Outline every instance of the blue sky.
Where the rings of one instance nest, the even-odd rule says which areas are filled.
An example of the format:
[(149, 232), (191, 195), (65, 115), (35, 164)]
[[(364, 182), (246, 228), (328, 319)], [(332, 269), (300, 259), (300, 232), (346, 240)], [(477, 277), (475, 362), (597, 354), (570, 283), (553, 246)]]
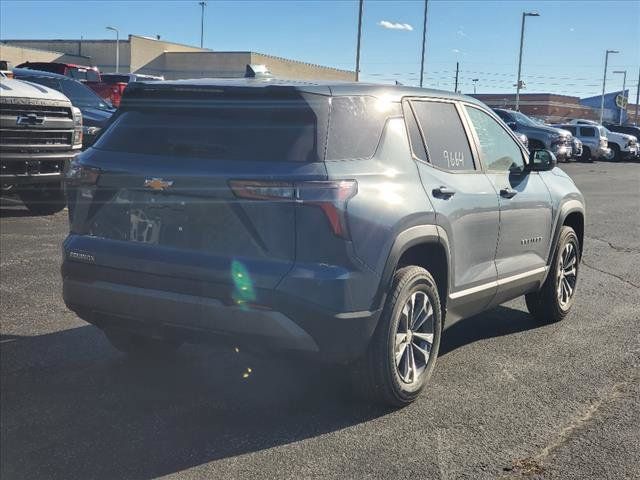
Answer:
[[(473, 91), (471, 78), (479, 78), (478, 92), (510, 92), (516, 76), (521, 11), (537, 10), (542, 16), (527, 19), (523, 73), (528, 92), (552, 92), (584, 97), (600, 94), (605, 49), (618, 49), (621, 53), (610, 57), (610, 70), (628, 70), (627, 83), (634, 101), (640, 65), (640, 4), (637, 0), (619, 1), (462, 1), (430, 0), (426, 61), (426, 86), (452, 90), (456, 60), (461, 64), (460, 82), (463, 92)], [(346, 69), (354, 69), (357, 12), (357, 0), (321, 1), (223, 1), (209, 0), (205, 15), (205, 47), (217, 50), (249, 50)], [(123, 34), (160, 35), (166, 40), (197, 45), (200, 37), (200, 8), (197, 1), (137, 1), (57, 1), (1, 0), (0, 5), (0, 38), (113, 38), (103, 27), (110, 24), (117, 26)], [(423, 1), (384, 1), (365, 0), (361, 64), (362, 80), (390, 83), (395, 79), (410, 85), (418, 84)], [(622, 76), (609, 73), (607, 91), (621, 88)], [(390, 24), (400, 24), (405, 28), (388, 28)]]

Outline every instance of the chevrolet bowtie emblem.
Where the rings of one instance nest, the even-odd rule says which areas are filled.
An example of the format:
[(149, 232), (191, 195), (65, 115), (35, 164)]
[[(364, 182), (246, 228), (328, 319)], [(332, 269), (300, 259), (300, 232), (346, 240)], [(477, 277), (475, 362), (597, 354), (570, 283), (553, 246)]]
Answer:
[(161, 178), (147, 178), (144, 183), (144, 187), (151, 189), (155, 191), (163, 191), (172, 186), (174, 182), (171, 180), (165, 180)]

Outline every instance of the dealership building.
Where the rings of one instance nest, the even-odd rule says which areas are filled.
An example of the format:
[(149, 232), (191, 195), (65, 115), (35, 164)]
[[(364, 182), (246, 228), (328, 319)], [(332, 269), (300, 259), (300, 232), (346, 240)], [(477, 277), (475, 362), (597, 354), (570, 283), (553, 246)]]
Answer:
[(11, 62), (14, 66), (26, 61), (55, 61), (85, 65), (96, 66), (103, 72), (114, 72), (116, 68), (116, 47), (119, 53), (119, 72), (161, 75), (168, 79), (200, 78), (205, 77), (239, 77), (244, 76), (247, 64), (263, 64), (277, 77), (302, 80), (311, 79), (322, 80), (351, 81), (355, 79), (355, 71), (344, 70), (248, 51), (221, 52), (137, 35), (129, 35), (127, 39), (120, 40), (118, 46), (115, 40), (12, 40), (4, 39), (0, 40), (0, 59)]

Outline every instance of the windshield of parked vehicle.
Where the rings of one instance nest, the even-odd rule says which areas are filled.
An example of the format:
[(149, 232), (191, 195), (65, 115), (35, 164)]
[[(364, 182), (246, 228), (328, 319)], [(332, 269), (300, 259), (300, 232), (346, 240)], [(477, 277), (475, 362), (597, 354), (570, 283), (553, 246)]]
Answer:
[(81, 108), (95, 108), (101, 110), (112, 110), (113, 108), (91, 90), (87, 87), (79, 82), (61, 77), (31, 76), (20, 76), (19, 79), (43, 85), (61, 92), (69, 98), (74, 106)]
[(78, 80), (97, 82), (101, 81), (100, 80), (100, 76), (95, 70), (91, 69), (84, 68), (78, 67), (67, 67), (68, 77)]
[(541, 125), (541, 123), (536, 122), (520, 112), (512, 111), (511, 114), (516, 119), (517, 123), (527, 126), (536, 127)]

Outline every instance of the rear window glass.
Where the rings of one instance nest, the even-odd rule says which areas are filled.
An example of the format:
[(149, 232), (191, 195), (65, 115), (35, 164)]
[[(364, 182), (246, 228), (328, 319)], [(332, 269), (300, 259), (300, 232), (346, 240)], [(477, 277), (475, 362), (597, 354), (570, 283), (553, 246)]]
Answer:
[(313, 105), (304, 99), (250, 100), (201, 100), (195, 108), (193, 103), (188, 103), (189, 107), (146, 108), (123, 111), (95, 145), (98, 149), (146, 154), (186, 156), (216, 160), (294, 162), (312, 162), (322, 160), (328, 102), (326, 98), (314, 95), (308, 95), (313, 98)]
[(103, 74), (102, 77), (102, 81), (112, 83), (120, 82), (125, 83), (129, 83), (130, 79), (129, 75), (107, 74)]
[(370, 158), (375, 152), (388, 117), (401, 115), (401, 104), (370, 96), (349, 96), (347, 97), (333, 97), (331, 105), (331, 120), (329, 128), (326, 159), (331, 160), (354, 159), (363, 159)]
[(78, 80), (91, 81), (100, 81), (100, 77), (94, 70), (74, 67), (69, 67), (67, 71), (69, 76), (74, 79)]

